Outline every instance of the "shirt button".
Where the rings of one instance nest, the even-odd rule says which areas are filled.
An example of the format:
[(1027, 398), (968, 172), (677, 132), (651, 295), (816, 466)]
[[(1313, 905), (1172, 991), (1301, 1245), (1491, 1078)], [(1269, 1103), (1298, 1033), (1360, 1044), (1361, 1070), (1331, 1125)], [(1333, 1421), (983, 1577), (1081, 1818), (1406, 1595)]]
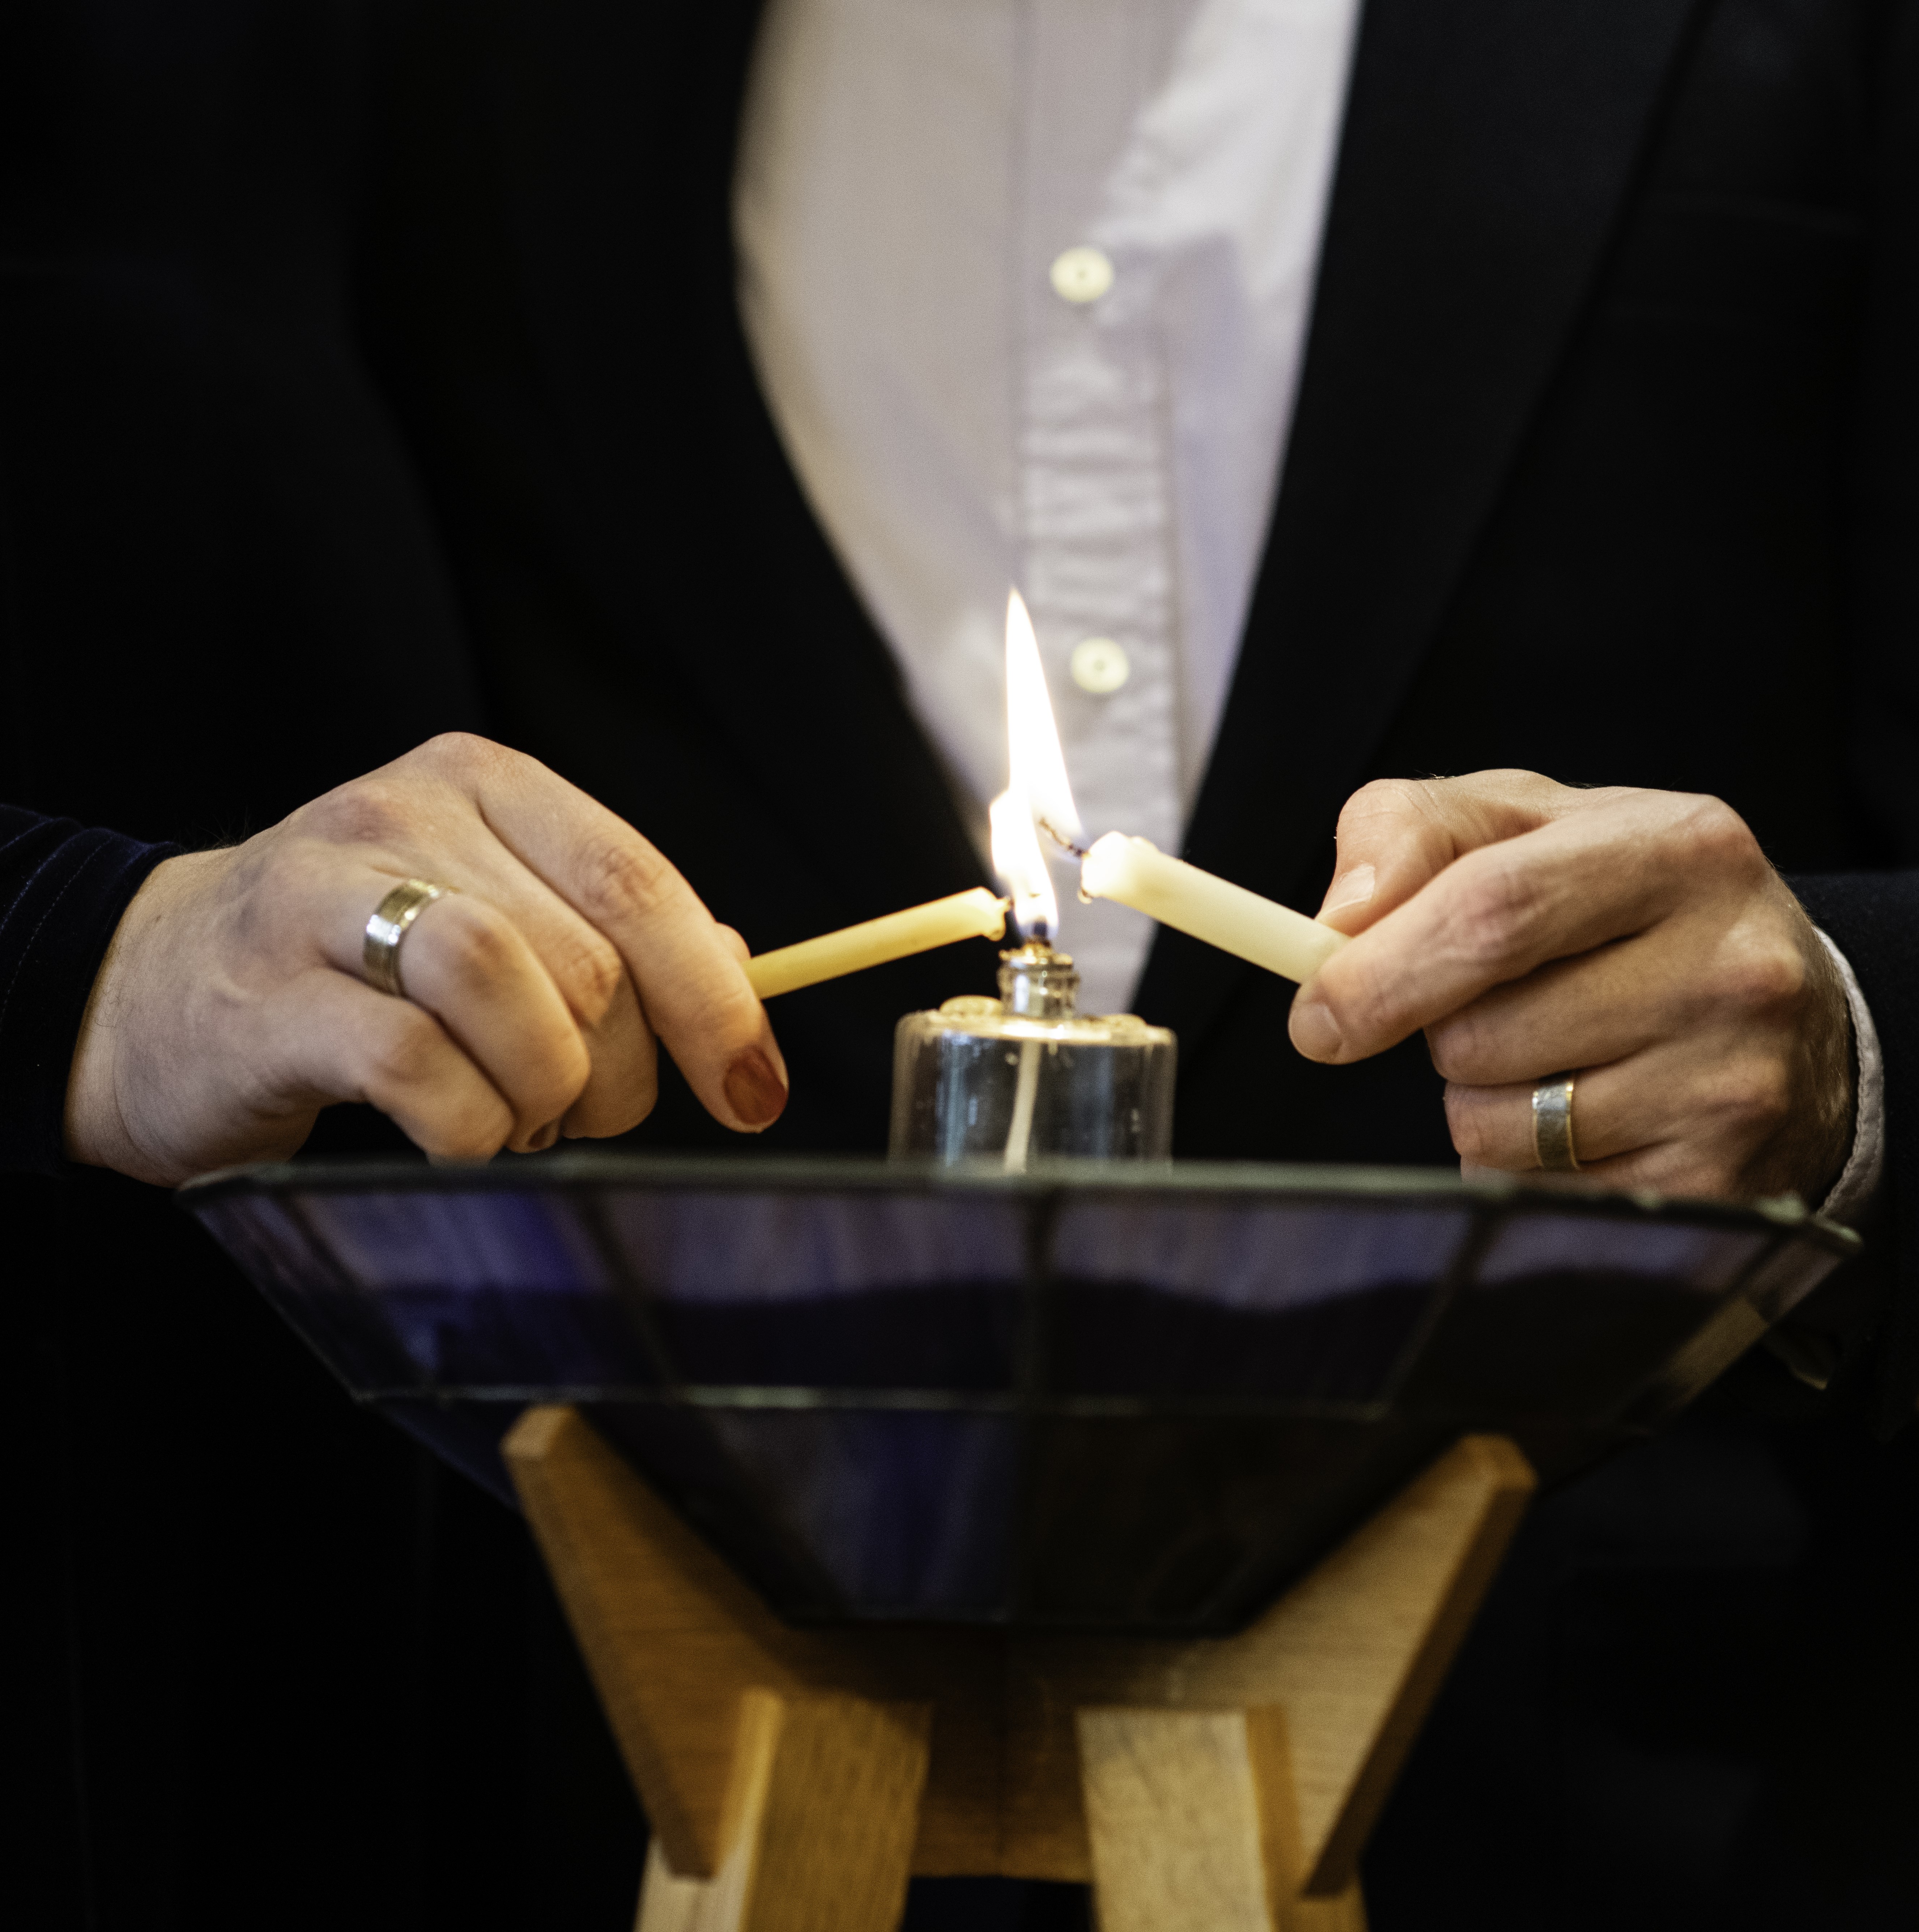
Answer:
[(1130, 676), (1130, 664), (1126, 652), (1116, 641), (1106, 638), (1086, 638), (1074, 647), (1069, 661), (1070, 674), (1078, 687), (1092, 694), (1107, 695), (1123, 686)]
[(1050, 280), (1054, 292), (1064, 300), (1079, 305), (1096, 302), (1109, 291), (1116, 275), (1112, 260), (1102, 251), (1095, 247), (1083, 245), (1067, 249), (1054, 260), (1050, 270)]

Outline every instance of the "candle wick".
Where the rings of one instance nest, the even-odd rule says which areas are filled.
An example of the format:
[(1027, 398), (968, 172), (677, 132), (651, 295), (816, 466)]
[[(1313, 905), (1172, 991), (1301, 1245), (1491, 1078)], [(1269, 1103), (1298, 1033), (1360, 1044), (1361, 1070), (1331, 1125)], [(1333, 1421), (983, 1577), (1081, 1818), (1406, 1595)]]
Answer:
[(1003, 1156), (1003, 1166), (1007, 1172), (1023, 1172), (1028, 1166), (1040, 1070), (1040, 1041), (1029, 1039), (1021, 1044), (1013, 1113)]
[(1083, 862), (1088, 856), (1088, 849), (1077, 844), (1059, 832), (1047, 819), (1041, 818), (1037, 821), (1039, 826), (1054, 842), (1074, 856)]

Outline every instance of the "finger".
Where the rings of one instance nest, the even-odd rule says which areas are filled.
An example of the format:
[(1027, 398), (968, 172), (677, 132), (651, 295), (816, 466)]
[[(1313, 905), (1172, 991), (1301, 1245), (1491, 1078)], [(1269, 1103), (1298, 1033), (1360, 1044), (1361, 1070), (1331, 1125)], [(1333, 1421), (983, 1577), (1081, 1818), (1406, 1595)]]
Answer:
[[(578, 1044), (578, 1058), (556, 1056), (545, 1064), (550, 1080), (533, 1109), (552, 1107), (551, 1088), (575, 1085), (534, 1126), (551, 1126), (573, 1138), (605, 1137), (626, 1132), (650, 1114), (657, 1097), (656, 1046), (630, 974), (617, 948), (478, 821), (479, 838), (461, 846), (464, 902), (488, 905), (517, 933), (563, 1007)], [(482, 1062), (497, 1079), (507, 1072), (484, 1052)], [(410, 949), (431, 915), (424, 912), (406, 941)], [(516, 1013), (524, 1030), (531, 1028), (533, 1016), (529, 1010)], [(407, 988), (410, 997), (417, 991), (409, 958)], [(518, 1101), (521, 1090), (517, 1083), (505, 1088)], [(515, 1060), (516, 1079), (524, 1063)]]
[[(1670, 1041), (1613, 1064), (1584, 1069), (1575, 1073), (1572, 1112), (1574, 1148), (1582, 1169), (1613, 1185), (1656, 1185), (1670, 1190), (1716, 1196), (1736, 1193), (1755, 1150), (1777, 1130), (1791, 1105), (1790, 1070), (1782, 1055), (1741, 1051), (1735, 1037), (1716, 1035)], [(1448, 1086), (1445, 1103), (1455, 1148), (1470, 1167), (1521, 1173), (1539, 1168), (1532, 1107), (1534, 1082), (1499, 1087)]]
[(1356, 934), (1406, 900), (1466, 852), (1524, 833), (1605, 796), (1563, 786), (1534, 772), (1500, 769), (1455, 778), (1379, 780), (1368, 784), (1349, 798), (1338, 822), (1336, 870), (1318, 916), (1347, 934)]
[(628, 1132), (651, 1114), (659, 1094), (656, 1039), (640, 1007), (638, 995), (622, 968), (620, 991), (600, 1022), (583, 1028), (592, 1070), (587, 1084), (560, 1123), (562, 1133), (570, 1138), (605, 1138)]
[[(431, 1014), (512, 1108), (515, 1121), (506, 1144), (521, 1152), (557, 1138), (558, 1124), (587, 1084), (591, 1066), (587, 1042), (551, 976), (510, 918), (475, 892), (457, 889), (422, 907), (401, 940), (401, 970), (407, 1000)], [(317, 929), (328, 934), (329, 963), (356, 978), (362, 969), (356, 942), (365, 926), (362, 906), (377, 904), (395, 881), (341, 855), (329, 854), (324, 865), (311, 870), (310, 889), (321, 907)]]
[(1644, 930), (1688, 900), (1727, 887), (1749, 892), (1772, 875), (1744, 824), (1718, 801), (1666, 794), (1626, 792), (1506, 840), (1467, 853), (1332, 957), (1295, 1000), (1291, 1033), (1307, 1057), (1338, 1063), (1370, 1056), (1545, 964)]
[(1674, 952), (1662, 926), (1655, 933), (1614, 943), (1571, 959), (1549, 963), (1520, 980), (1497, 987), (1427, 1028), (1428, 1043), (1434, 1068), (1448, 1081), (1467, 1086), (1490, 1088), (1541, 1078), (1569, 1066), (1592, 1066), (1623, 1059), (1700, 1022), (1709, 1007), (1698, 982), (1671, 968)]
[[(1583, 1069), (1574, 1076), (1573, 1145), (1582, 1169), (1671, 1138), (1677, 1124), (1671, 1096), (1650, 1087), (1648, 1067), (1637, 1058), (1615, 1066)], [(1534, 1134), (1532, 1100), (1537, 1082), (1530, 1081), (1495, 1087), (1449, 1084), (1444, 1100), (1454, 1147), (1463, 1161), (1474, 1168), (1512, 1173), (1533, 1171), (1540, 1167)]]
[(484, 818), (503, 844), (616, 947), (638, 989), (641, 1010), (707, 1109), (727, 1125), (757, 1131), (775, 1120), (786, 1102), (786, 1072), (764, 1010), (752, 991), (735, 948), (681, 875), (656, 849), (617, 817), (530, 759), (503, 752), (480, 764), (476, 790)]
[(1485, 1087), (1536, 1078), (1566, 1066), (1596, 1065), (1624, 1058), (1662, 1040), (1735, 1030), (1749, 1038), (1794, 1030), (1799, 1010), (1827, 968), (1824, 954), (1794, 908), (1774, 905), (1770, 899), (1727, 922), (1716, 902), (1674, 914), (1645, 933), (1542, 967), (1520, 980), (1503, 985), (1427, 1028), (1434, 1067), (1448, 1080)]
[(314, 967), (285, 982), (273, 999), (267, 1033), (277, 1041), (287, 1080), (321, 1099), (369, 1102), (391, 1118), (427, 1154), (446, 1160), (485, 1160), (505, 1145), (515, 1125), (513, 1109), (434, 1016), (411, 1001), (392, 998), (328, 968)]
[(549, 1116), (569, 1138), (604, 1137), (626, 1132), (650, 1114), (657, 1097), (656, 1046), (636, 987), (618, 949), (512, 851), (476, 816), (477, 841), (463, 845), (459, 856), (470, 872), (471, 890), (500, 910), (524, 938), (560, 995), (584, 1045), (587, 1076), (563, 1115)]
[[(400, 763), (416, 767), (399, 781), (393, 767), (318, 802), (305, 814), (319, 833), (302, 848), (310, 871), (326, 872), (329, 853), (342, 842), (356, 846), (378, 868), (444, 883), (497, 909), (527, 943), (565, 1006), (585, 1047), (587, 1076), (572, 1102), (542, 1119), (575, 1136), (623, 1132), (650, 1112), (656, 1096), (656, 1043), (619, 950), (497, 837), (473, 796), (468, 766), (512, 759), (554, 786), (560, 783), (535, 762), (458, 735), (429, 746)], [(332, 914), (329, 957), (344, 970), (356, 970), (363, 914), (356, 907), (352, 917)], [(551, 1100), (524, 1097), (516, 1066), (503, 1063), (491, 1070), (508, 1082), (517, 1106), (537, 1110)], [(572, 1054), (548, 1066), (554, 1076), (576, 1072)], [(409, 934), (410, 953), (419, 943)]]
[(568, 1004), (521, 931), (504, 912), (473, 892), (452, 892), (425, 908), (405, 937), (402, 976), (406, 998), (434, 1016), (512, 1108), (515, 1123), (507, 1145), (517, 1152), (551, 1144), (564, 1117), (588, 1084), (593, 1064), (588, 1045)]

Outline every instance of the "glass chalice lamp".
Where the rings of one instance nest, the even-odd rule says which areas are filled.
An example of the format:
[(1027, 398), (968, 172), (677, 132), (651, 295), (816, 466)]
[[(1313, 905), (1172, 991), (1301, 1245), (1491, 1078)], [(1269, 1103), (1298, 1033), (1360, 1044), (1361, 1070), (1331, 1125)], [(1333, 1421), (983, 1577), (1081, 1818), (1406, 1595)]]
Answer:
[(1067, 1157), (1132, 1160), (1170, 1159), (1176, 1048), (1174, 1034), (1129, 1014), (1093, 1016), (1077, 1010), (1080, 976), (1070, 956), (1053, 944), (1059, 928), (1059, 901), (1038, 835), (1040, 823), (1069, 844), (1080, 831), (1031, 624), (1016, 592), (1008, 609), (1007, 665), (1011, 784), (990, 808), (993, 866), (1007, 887), (1020, 944), (1001, 955), (999, 998), (964, 995), (901, 1018), (896, 1034), (889, 1154), (947, 1163), (989, 1162), (1017, 1172), (1038, 1159)]

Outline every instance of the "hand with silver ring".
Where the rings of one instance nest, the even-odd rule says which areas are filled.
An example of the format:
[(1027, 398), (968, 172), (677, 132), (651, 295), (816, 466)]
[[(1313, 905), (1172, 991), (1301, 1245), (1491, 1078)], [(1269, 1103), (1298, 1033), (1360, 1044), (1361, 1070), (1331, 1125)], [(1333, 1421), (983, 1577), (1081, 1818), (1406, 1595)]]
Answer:
[(65, 1136), (70, 1157), (170, 1184), (219, 1166), (292, 1154), (329, 1103), (369, 1101), (437, 1158), (466, 1160), (626, 1131), (652, 1108), (662, 1045), (710, 1113), (733, 1129), (757, 1132), (776, 1119), (786, 1100), (785, 1071), (764, 1011), (746, 980), (744, 942), (716, 922), (666, 859), (630, 826), (533, 759), (475, 737), (452, 734), (317, 800), (239, 847), (170, 859), (154, 871), (123, 916), (92, 990), (68, 1083)]
[(1375, 1054), (1422, 1029), (1440, 1075), (1452, 1141), (1467, 1169), (1579, 1172), (1609, 1185), (1743, 1199), (1793, 1190), (1816, 1205), (1839, 1175), (1850, 1148), (1854, 1100), (1850, 1020), (1840, 974), (1803, 910), (1735, 812), (1711, 797), (1624, 788), (1578, 790), (1523, 771), (1490, 771), (1452, 779), (1378, 782), (1353, 795), (1339, 820), (1337, 870), (1320, 916), (1355, 937), (1296, 997), (1290, 1024), (1294, 1044), (1314, 1060), (1341, 1064)]

